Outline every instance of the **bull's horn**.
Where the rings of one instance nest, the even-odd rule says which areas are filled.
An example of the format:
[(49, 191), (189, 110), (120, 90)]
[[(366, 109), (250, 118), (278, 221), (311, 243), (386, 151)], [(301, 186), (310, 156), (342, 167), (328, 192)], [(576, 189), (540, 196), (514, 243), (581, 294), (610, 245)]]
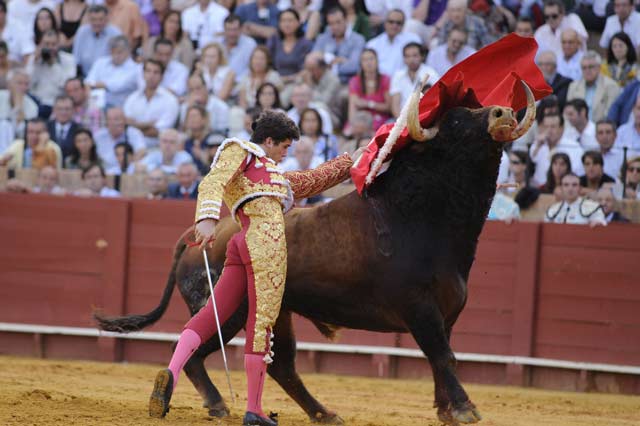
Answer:
[(535, 118), (536, 110), (535, 103), (535, 99), (531, 90), (525, 82), (522, 79), (521, 82), (525, 91), (527, 99), (527, 109), (524, 117), (510, 136), (510, 140), (515, 140), (519, 138), (525, 134), (529, 130), (532, 125)]
[(415, 88), (409, 100), (407, 119), (407, 127), (410, 135), (413, 140), (421, 142), (432, 139), (437, 135), (438, 129), (436, 126), (428, 129), (423, 129), (420, 124), (419, 117), (419, 104), (422, 93), (422, 89), (428, 80), (429, 76), (426, 73), (421, 82)]

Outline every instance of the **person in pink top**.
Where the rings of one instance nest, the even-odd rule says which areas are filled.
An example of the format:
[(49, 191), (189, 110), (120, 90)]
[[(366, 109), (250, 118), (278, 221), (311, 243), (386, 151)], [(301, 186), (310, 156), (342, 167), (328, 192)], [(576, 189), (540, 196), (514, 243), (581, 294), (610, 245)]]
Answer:
[(391, 98), (389, 94), (390, 82), (390, 77), (379, 72), (377, 53), (373, 49), (365, 48), (360, 57), (360, 70), (358, 74), (351, 78), (349, 82), (349, 108), (348, 113), (349, 124), (359, 110), (365, 110), (371, 113), (373, 117), (373, 130), (375, 130), (391, 118)]

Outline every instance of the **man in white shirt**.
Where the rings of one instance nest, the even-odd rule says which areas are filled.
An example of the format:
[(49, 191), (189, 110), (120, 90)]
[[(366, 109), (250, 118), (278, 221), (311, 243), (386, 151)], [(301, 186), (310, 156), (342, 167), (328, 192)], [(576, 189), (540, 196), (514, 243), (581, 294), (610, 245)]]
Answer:
[[(187, 90), (187, 80), (189, 75), (189, 71), (187, 67), (176, 60), (172, 60), (174, 48), (173, 43), (167, 39), (159, 38), (154, 42), (153, 55), (154, 59), (163, 64), (165, 69), (161, 86), (172, 92), (175, 96), (180, 97), (185, 95)], [(144, 89), (144, 79), (142, 67), (139, 67), (138, 80), (138, 89)]]
[(164, 68), (161, 63), (153, 59), (148, 59), (143, 64), (145, 87), (134, 92), (126, 99), (123, 109), (127, 118), (127, 124), (135, 127), (142, 131), (145, 136), (147, 148), (158, 146), (158, 135), (161, 130), (173, 127), (176, 123), (179, 111), (179, 105), (176, 97), (166, 89), (160, 86), (163, 76)]
[(120, 193), (116, 190), (108, 187), (106, 181), (106, 174), (103, 167), (97, 164), (95, 164), (85, 169), (82, 170), (82, 179), (85, 187), (74, 192), (74, 195), (79, 196), (95, 196), (111, 198), (116, 197), (120, 197)]
[(600, 39), (600, 47), (607, 49), (613, 35), (619, 32), (624, 31), (631, 39), (633, 44), (637, 49), (640, 45), (640, 13), (634, 9), (634, 0), (614, 0), (614, 8), (615, 14), (607, 18), (604, 30)]
[(593, 227), (599, 225), (606, 226), (607, 224), (604, 214), (600, 205), (596, 202), (579, 196), (580, 188), (579, 177), (573, 173), (568, 173), (561, 178), (561, 188), (563, 200), (550, 206), (545, 214), (544, 222), (551, 223), (561, 223), (585, 225), (587, 224)]
[(111, 55), (97, 59), (86, 78), (85, 83), (95, 89), (106, 89), (106, 106), (121, 106), (129, 95), (136, 90), (138, 83), (138, 76), (139, 70), (137, 64), (130, 58), (130, 46), (127, 37), (122, 34), (111, 39), (109, 43)]
[(235, 79), (236, 83), (240, 82), (243, 77), (248, 73), (251, 54), (257, 45), (253, 38), (242, 33), (241, 19), (236, 15), (232, 14), (225, 18), (224, 23), (224, 34), (216, 38), (213, 37), (205, 42), (208, 43), (210, 40), (219, 42), (225, 50), (227, 61), (229, 66), (235, 73)]
[(140, 163), (145, 166), (147, 171), (161, 168), (166, 174), (176, 174), (178, 166), (184, 163), (192, 163), (193, 159), (189, 153), (181, 149), (180, 134), (174, 129), (166, 129), (160, 132), (159, 141), (159, 150), (155, 150), (149, 153), (142, 159)]
[(577, 33), (581, 41), (581, 46), (586, 49), (586, 42), (588, 34), (582, 22), (578, 16), (573, 13), (565, 16), (565, 7), (562, 0), (547, 0), (544, 4), (543, 11), (545, 19), (547, 23), (538, 28), (535, 33), (535, 38), (539, 46), (539, 51), (544, 51), (551, 50), (555, 52), (559, 55), (561, 51), (561, 35), (563, 30), (570, 28), (574, 29)]
[(31, 76), (31, 92), (40, 99), (41, 104), (48, 106), (52, 106), (56, 97), (63, 92), (65, 82), (76, 75), (76, 63), (74, 57), (70, 54), (59, 49), (59, 33), (55, 30), (48, 30), (43, 36), (34, 56), (30, 57), (27, 66), (27, 70)]
[(562, 137), (573, 140), (579, 143), (585, 151), (592, 150), (599, 150), (599, 146), (595, 135), (596, 131), (595, 124), (588, 119), (588, 107), (585, 101), (581, 99), (574, 99), (567, 102), (563, 110), (564, 118), (569, 122), (565, 126), (564, 132)]
[(584, 151), (578, 142), (562, 138), (564, 123), (564, 118), (560, 115), (546, 115), (538, 125), (538, 132), (530, 149), (530, 155), (532, 162), (537, 166), (533, 177), (535, 181), (541, 184), (545, 183), (547, 179), (547, 172), (550, 166), (551, 157), (557, 152), (561, 152), (567, 154), (571, 160), (572, 171), (578, 175), (583, 175), (582, 156)]
[(114, 37), (121, 34), (121, 30), (113, 25), (109, 24), (108, 17), (108, 11), (105, 6), (97, 4), (89, 7), (87, 13), (89, 23), (80, 26), (74, 38), (72, 52), (80, 68), (83, 75), (87, 75), (93, 64), (98, 58), (109, 55), (109, 40)]
[(417, 82), (421, 80), (427, 73), (429, 76), (427, 83), (433, 86), (441, 76), (435, 70), (424, 63), (424, 50), (421, 44), (412, 42), (404, 46), (402, 51), (405, 66), (401, 69), (395, 72), (391, 80), (390, 88), (389, 92), (391, 96), (391, 108), (393, 116), (397, 118), (403, 105), (404, 105), (411, 94)]
[(28, 56), (34, 53), (35, 47), (32, 40), (28, 35), (32, 29), (26, 29), (21, 25), (19, 21), (15, 21), (7, 18), (7, 7), (5, 1), (0, 1), (0, 38), (6, 42), (9, 50), (9, 61), (16, 65), (24, 65)]
[(596, 139), (599, 146), (598, 150), (601, 154), (603, 158), (603, 169), (606, 174), (614, 178), (619, 178), (623, 161), (623, 151), (615, 148), (614, 145), (617, 135), (615, 121), (604, 119), (596, 122)]
[(446, 43), (435, 48), (428, 54), (427, 65), (432, 67), (441, 77), (453, 66), (475, 53), (475, 50), (466, 44), (467, 36), (466, 31), (455, 28), (450, 32)]
[(211, 40), (211, 37), (218, 35), (223, 32), (224, 28), (223, 23), (229, 12), (226, 8), (210, 0), (200, 0), (195, 4), (182, 12), (182, 29), (187, 32), (195, 47), (201, 47), (205, 45), (207, 40)]
[(562, 31), (561, 40), (562, 45), (560, 54), (557, 57), (557, 72), (560, 74), (573, 80), (580, 80), (582, 77), (581, 62), (584, 52), (581, 48), (581, 42), (577, 33), (573, 28), (569, 28)]
[(115, 146), (120, 143), (127, 143), (133, 148), (133, 161), (137, 161), (144, 157), (146, 150), (146, 146), (143, 133), (138, 129), (134, 127), (126, 125), (126, 118), (122, 109), (118, 107), (113, 107), (107, 110), (106, 117), (106, 127), (99, 130), (94, 134), (94, 138), (98, 155), (102, 161), (106, 170), (111, 170), (119, 166), (115, 153)]
[(628, 150), (627, 155), (628, 159), (635, 157), (640, 156), (640, 96), (638, 96), (632, 110), (632, 118), (626, 123), (620, 126), (617, 131), (617, 137), (614, 147), (615, 148), (622, 151), (625, 146)]
[(378, 58), (378, 67), (380, 72), (390, 77), (403, 66), (403, 58), (402, 49), (410, 42), (421, 43), (420, 37), (413, 33), (403, 31), (403, 27), (405, 22), (405, 16), (402, 10), (396, 9), (389, 11), (384, 22), (384, 32), (376, 37), (368, 41), (366, 47), (370, 48), (376, 51)]

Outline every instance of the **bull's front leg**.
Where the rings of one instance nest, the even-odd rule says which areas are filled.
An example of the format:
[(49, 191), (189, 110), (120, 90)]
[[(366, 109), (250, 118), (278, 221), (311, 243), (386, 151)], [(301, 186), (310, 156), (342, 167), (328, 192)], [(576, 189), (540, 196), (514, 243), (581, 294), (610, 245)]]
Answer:
[(273, 330), (274, 338), (273, 350), (275, 354), (273, 361), (268, 367), (268, 373), (307, 414), (313, 423), (330, 424), (338, 425), (343, 424), (343, 420), (335, 413), (328, 410), (310, 394), (295, 369), (296, 344), (292, 325), (291, 312), (281, 311), (279, 317)]

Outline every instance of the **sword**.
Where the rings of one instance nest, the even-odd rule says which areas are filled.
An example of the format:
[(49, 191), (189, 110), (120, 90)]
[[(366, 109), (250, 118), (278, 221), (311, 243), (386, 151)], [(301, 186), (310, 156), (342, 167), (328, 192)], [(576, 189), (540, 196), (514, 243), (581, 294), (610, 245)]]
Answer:
[(207, 275), (210, 291), (216, 324), (223, 358), (226, 375), (227, 380), (232, 402), (235, 404), (235, 398), (233, 393), (227, 361), (219, 318), (215, 299), (213, 286), (210, 273), (210, 270), (206, 248), (203, 252), (204, 261), (206, 268)]

